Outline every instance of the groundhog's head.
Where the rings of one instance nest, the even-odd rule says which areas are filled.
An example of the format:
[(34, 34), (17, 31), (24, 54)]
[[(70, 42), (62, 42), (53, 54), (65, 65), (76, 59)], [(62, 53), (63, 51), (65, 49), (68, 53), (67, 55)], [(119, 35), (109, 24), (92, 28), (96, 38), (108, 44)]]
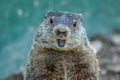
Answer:
[(40, 27), (37, 32), (35, 36), (35, 40), (34, 42), (42, 48), (51, 48), (59, 50), (68, 50), (76, 48), (82, 46), (82, 44), (84, 44), (86, 40), (86, 32), (82, 26), (82, 16), (81, 14), (77, 14), (65, 12), (53, 12), (51, 11), (47, 13), (43, 22), (40, 26)]

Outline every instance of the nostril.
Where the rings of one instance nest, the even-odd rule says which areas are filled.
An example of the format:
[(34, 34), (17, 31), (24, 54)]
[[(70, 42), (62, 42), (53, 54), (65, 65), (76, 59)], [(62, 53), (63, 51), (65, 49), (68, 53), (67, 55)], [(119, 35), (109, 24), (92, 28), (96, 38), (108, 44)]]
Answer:
[(68, 32), (64, 31), (57, 30), (56, 35), (59, 35), (57, 36), (62, 35), (66, 36), (66, 33)]
[(56, 35), (60, 35), (60, 31), (58, 29), (56, 32)]
[(65, 32), (61, 32), (62, 35), (65, 35), (67, 33)]

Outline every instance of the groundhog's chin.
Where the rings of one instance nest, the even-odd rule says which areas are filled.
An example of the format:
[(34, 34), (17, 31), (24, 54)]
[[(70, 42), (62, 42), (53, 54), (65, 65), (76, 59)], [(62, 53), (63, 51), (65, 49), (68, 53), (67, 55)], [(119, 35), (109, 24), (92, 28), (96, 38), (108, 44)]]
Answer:
[(57, 39), (57, 43), (59, 47), (64, 47), (66, 43), (66, 40), (64, 39)]

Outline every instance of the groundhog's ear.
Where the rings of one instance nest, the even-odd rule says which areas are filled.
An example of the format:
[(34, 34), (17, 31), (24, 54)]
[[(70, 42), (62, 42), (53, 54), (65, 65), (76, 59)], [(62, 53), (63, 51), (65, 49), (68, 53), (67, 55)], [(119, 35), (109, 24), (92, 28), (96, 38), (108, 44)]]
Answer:
[(53, 11), (49, 10), (46, 15), (46, 17), (50, 17), (55, 15), (56, 13)]
[(81, 22), (83, 19), (83, 15), (80, 13), (81, 14), (78, 14)]
[(51, 11), (48, 11), (44, 18), (46, 19)]

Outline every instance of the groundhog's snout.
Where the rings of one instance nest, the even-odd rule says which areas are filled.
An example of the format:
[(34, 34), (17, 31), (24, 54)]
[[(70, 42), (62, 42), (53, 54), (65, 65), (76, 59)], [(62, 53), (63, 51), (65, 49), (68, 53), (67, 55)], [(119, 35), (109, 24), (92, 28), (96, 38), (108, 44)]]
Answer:
[(56, 36), (59, 36), (60, 38), (68, 36), (67, 35), (67, 31), (65, 31), (57, 30), (56, 32)]
[(59, 25), (54, 28), (54, 32), (57, 42), (58, 46), (60, 47), (64, 47), (69, 36), (69, 32), (70, 32), (68, 28), (66, 28), (68, 27), (63, 25)]

